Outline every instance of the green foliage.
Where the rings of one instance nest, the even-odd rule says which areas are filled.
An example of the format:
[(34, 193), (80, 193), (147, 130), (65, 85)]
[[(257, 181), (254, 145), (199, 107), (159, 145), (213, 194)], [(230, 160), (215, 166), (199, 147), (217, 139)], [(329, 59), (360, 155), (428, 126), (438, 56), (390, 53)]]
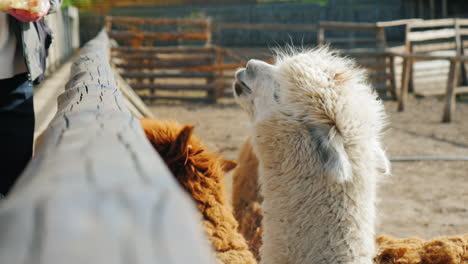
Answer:
[(93, 1), (91, 0), (63, 0), (62, 7), (64, 8), (70, 6), (76, 6), (82, 8), (89, 8), (92, 6), (91, 2)]
[(281, 2), (285, 2), (302, 3), (310, 3), (315, 4), (321, 6), (325, 6), (328, 4), (329, 0), (256, 0), (260, 3), (266, 3)]
[(203, 19), (207, 18), (206, 14), (202, 11), (194, 11), (189, 14), (189, 15), (184, 18), (187, 19)]

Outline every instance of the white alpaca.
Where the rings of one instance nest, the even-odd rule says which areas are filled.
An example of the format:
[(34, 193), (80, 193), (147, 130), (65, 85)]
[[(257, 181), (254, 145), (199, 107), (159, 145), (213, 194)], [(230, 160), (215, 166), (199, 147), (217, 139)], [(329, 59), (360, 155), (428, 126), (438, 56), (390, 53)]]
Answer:
[(385, 115), (383, 106), (367, 82), (364, 72), (355, 66), (352, 60), (339, 57), (324, 49), (279, 54), (275, 66), (256, 60), (249, 61), (246, 68), (237, 71), (234, 92), (237, 101), (250, 116), (252, 123), (252, 143), (259, 160), (259, 180), (263, 197), (263, 245), (260, 251), (263, 264), (370, 264), (375, 254), (374, 226), (375, 216), (376, 184), (381, 176), (389, 172), (389, 163), (380, 143), (380, 136), (384, 123)]

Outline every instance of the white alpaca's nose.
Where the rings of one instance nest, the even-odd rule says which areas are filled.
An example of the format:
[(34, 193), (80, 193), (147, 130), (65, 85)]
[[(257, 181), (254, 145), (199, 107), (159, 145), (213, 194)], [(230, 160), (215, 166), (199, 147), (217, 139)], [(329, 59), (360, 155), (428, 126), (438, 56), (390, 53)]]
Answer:
[(272, 65), (260, 60), (252, 59), (248, 61), (246, 67), (247, 74), (254, 73), (259, 70), (266, 68), (273, 67)]

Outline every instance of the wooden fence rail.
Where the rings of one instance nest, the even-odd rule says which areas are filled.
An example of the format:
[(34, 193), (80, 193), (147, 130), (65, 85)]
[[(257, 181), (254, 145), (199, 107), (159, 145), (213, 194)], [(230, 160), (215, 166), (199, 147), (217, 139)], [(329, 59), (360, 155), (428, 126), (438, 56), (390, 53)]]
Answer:
[(65, 263), (69, 264), (166, 263), (215, 263), (197, 220), (197, 213), (188, 196), (186, 196), (145, 137), (138, 120), (133, 117), (126, 108), (122, 94), (117, 90), (112, 70), (108, 62), (106, 33), (102, 32), (98, 37), (86, 45), (82, 53), (73, 65), (71, 77), (65, 91), (58, 99), (58, 112), (45, 133), (43, 143), (7, 199), (0, 202), (0, 263), (19, 264), (52, 264)]

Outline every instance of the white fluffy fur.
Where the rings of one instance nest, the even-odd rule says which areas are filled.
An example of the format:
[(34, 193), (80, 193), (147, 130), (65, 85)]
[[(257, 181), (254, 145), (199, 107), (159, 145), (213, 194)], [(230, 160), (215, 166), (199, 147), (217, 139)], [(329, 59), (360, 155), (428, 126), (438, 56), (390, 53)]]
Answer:
[(324, 48), (313, 50), (278, 54), (275, 66), (254, 60), (249, 61), (246, 69), (240, 69), (236, 74), (235, 96), (237, 101), (248, 113), (252, 122), (253, 145), (260, 162), (259, 180), (263, 197), (264, 227), (261, 255), (262, 264), (339, 264), (370, 264), (375, 253), (374, 236), (376, 185), (380, 177), (389, 172), (389, 164), (380, 142), (380, 136), (385, 120), (384, 108), (367, 82), (364, 72), (356, 66), (352, 60), (339, 57)]

